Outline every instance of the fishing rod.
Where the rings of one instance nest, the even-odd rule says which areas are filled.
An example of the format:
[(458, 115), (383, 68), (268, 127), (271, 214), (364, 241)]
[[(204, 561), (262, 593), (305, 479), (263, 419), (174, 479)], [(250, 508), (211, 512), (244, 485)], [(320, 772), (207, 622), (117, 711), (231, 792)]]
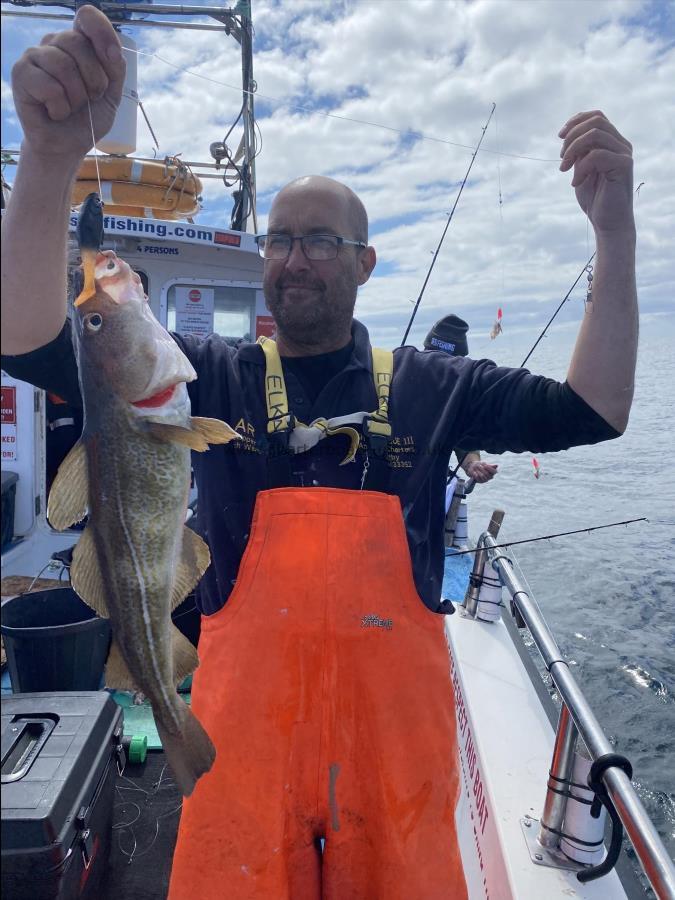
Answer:
[[(531, 543), (555, 538), (583, 533), (589, 533), (593, 531), (626, 525), (638, 522), (649, 522), (646, 516), (634, 519), (585, 528), (547, 535), (529, 539), (524, 539), (496, 545), (489, 549), (497, 549), (510, 547), (522, 544)], [(467, 550), (455, 551), (452, 555), (461, 555), (478, 552), (478, 548), (472, 548)]]
[(466, 173), (463, 180), (442, 234), (412, 313), (406, 329), (400, 346), (404, 346), (417, 312), (425, 290), (450, 224), (480, 147), (496, 107), (496, 103), (493, 103), (489, 116), (482, 130), (482, 134), (474, 151)]

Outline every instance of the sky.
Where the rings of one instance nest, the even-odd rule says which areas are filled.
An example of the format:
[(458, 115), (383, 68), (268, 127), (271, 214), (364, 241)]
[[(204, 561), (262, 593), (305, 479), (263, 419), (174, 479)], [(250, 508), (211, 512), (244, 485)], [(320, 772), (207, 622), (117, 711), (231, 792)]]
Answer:
[[(369, 326), (374, 342), (393, 347), (400, 341), (493, 102), (496, 108), (429, 281), (410, 337), (419, 347), (432, 322), (451, 311), (467, 319), (476, 338), (485, 338), (501, 306), (505, 334), (540, 330), (570, 288), (594, 248), (592, 229), (576, 203), (570, 173), (559, 173), (560, 127), (576, 112), (600, 108), (634, 147), (638, 232), (638, 288), (643, 316), (664, 315), (675, 310), (675, 175), (675, 2), (660, 0), (253, 0), (254, 76), (257, 83), (256, 114), (263, 145), (256, 162), (259, 231), (264, 231), (271, 198), (284, 183), (303, 174), (324, 174), (345, 182), (360, 195), (369, 213), (371, 242), (379, 253), (377, 269), (357, 300), (357, 316)], [(222, 139), (240, 110), (241, 63), (238, 43), (221, 33), (136, 27), (129, 31), (142, 50), (234, 87), (230, 89), (176, 70), (153, 56), (138, 57), (138, 92), (160, 144), (159, 153), (208, 162), (210, 143)], [(11, 64), (46, 32), (66, 24), (2, 18), (2, 147), (17, 148), (21, 139), (9, 87)], [(206, 181), (200, 223), (227, 226), (232, 205), (231, 193), (218, 181)], [(586, 281), (583, 277), (555, 323), (562, 328), (581, 319)], [(151, 135), (139, 116), (137, 153), (153, 156)], [(235, 149), (241, 132), (236, 127), (227, 143)]]

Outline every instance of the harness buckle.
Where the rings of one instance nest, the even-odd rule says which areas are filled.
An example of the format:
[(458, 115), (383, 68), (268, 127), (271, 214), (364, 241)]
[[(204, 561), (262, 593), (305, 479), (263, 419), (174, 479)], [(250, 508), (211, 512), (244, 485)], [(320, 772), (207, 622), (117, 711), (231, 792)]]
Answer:
[(288, 453), (290, 449), (289, 445), (290, 437), (297, 424), (297, 420), (292, 413), (289, 413), (269, 420), (267, 428), (270, 445), (274, 447), (277, 452), (282, 453)]
[(392, 434), (392, 429), (389, 422), (380, 418), (377, 414), (373, 414), (364, 418), (362, 427), (364, 435), (370, 448), (374, 455), (381, 458), (385, 456)]

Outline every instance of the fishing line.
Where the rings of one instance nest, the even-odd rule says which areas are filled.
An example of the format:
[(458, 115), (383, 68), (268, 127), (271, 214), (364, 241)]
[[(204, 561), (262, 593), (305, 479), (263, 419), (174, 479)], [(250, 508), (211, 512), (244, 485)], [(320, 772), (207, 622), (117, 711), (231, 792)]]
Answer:
[[(161, 820), (175, 814), (182, 808), (182, 801), (176, 807), (155, 816), (155, 832), (146, 848), (137, 853), (138, 843), (136, 832), (133, 827), (142, 817), (143, 810), (151, 806), (152, 802), (158, 795), (160, 791), (169, 788), (175, 789), (175, 784), (169, 780), (162, 783), (167, 766), (166, 763), (161, 770), (159, 778), (150, 791), (142, 788), (126, 776), (121, 776), (121, 780), (127, 781), (130, 786), (124, 785), (117, 785), (116, 790), (122, 801), (117, 803), (114, 807), (134, 807), (138, 813), (136, 817), (129, 820), (113, 824), (112, 828), (118, 830), (118, 846), (121, 853), (128, 858), (128, 864), (150, 852), (158, 839)], [(142, 808), (140, 802), (124, 799), (121, 790), (135, 791), (145, 795)], [(127, 828), (130, 832), (133, 843), (131, 851), (127, 850), (122, 844), (122, 836)]]
[(496, 104), (493, 103), (488, 119), (483, 127), (479, 141), (473, 152), (472, 158), (460, 187), (449, 215), (426, 276), (406, 329), (400, 346), (404, 346), (422, 299), (425, 290), (456, 209), (460, 198), (472, 168), (491, 119), (496, 108)]
[(99, 198), (102, 200), (102, 193), (100, 173), (98, 160), (98, 156), (96, 152), (96, 140), (93, 123), (93, 119), (90, 100), (88, 98), (87, 103), (93, 145), (92, 149), (95, 162), (96, 173), (97, 177)]
[[(646, 517), (642, 517), (634, 519), (597, 526), (585, 528), (542, 536), (530, 539), (524, 539), (507, 543), (498, 544), (488, 549), (496, 549), (547, 540), (560, 537), (584, 533), (589, 533), (598, 530), (627, 525), (638, 522), (650, 522)], [(465, 550), (457, 551), (449, 555), (453, 556), (479, 552), (479, 548), (473, 548)]]
[[(414, 137), (419, 139), (443, 144), (474, 152), (472, 146), (425, 134), (418, 131), (404, 130), (383, 124), (347, 116), (331, 113), (297, 104), (292, 104), (280, 98), (254, 91), (247, 90), (235, 85), (223, 82), (174, 63), (156, 53), (125, 47), (125, 51), (156, 59), (178, 71), (222, 87), (272, 102), (289, 109), (304, 112), (310, 114), (373, 127), (385, 130), (408, 137)], [(539, 162), (554, 163), (559, 163), (560, 159), (543, 158), (499, 151), (501, 156)], [(498, 152), (484, 147), (483, 152), (493, 154)]]
[[(500, 156), (498, 152), (497, 159), (498, 193), (499, 211), (499, 248), (500, 290), (501, 304), (504, 305), (504, 297), (505, 293), (504, 286), (504, 259), (503, 218), (503, 202), (501, 176), (501, 165)], [(500, 149), (498, 123), (498, 118), (496, 110), (494, 120), (497, 151)]]

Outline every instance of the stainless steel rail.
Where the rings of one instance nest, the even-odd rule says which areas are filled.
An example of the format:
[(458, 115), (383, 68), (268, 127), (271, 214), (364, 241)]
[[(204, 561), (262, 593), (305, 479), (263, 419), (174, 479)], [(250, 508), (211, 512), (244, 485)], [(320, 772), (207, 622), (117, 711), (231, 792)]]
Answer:
[[(487, 549), (490, 562), (497, 571), (528, 628), (566, 708), (593, 760), (614, 751), (566, 662), (553, 636), (535, 599), (531, 597), (516, 574), (505, 550), (496, 549), (496, 540), (486, 531), (479, 540), (478, 547)], [(675, 867), (666, 850), (660, 837), (625, 772), (617, 767), (610, 767), (604, 772), (602, 779), (645, 873), (660, 900), (675, 900)]]
[[(232, 16), (236, 14), (234, 9), (221, 6), (209, 6), (178, 4), (167, 4), (153, 3), (146, 6), (138, 4), (130, 4), (106, 2), (101, 3), (102, 11), (117, 13), (127, 12), (144, 15), (150, 14), (155, 15), (223, 16), (225, 15)], [(7, 4), (21, 7), (32, 6), (46, 6), (53, 7), (57, 6), (75, 9), (76, 5), (75, 0), (22, 0), (17, 4), (11, 0), (1, 0)]]
[[(144, 27), (167, 28), (190, 30), (220, 31), (229, 34), (231, 30), (228, 25), (220, 25), (184, 22), (160, 21), (137, 19), (129, 20), (129, 25)], [(73, 14), (47, 13), (3, 9), (0, 12), (2, 16), (22, 18), (63, 21), (71, 21), (75, 18)]]

